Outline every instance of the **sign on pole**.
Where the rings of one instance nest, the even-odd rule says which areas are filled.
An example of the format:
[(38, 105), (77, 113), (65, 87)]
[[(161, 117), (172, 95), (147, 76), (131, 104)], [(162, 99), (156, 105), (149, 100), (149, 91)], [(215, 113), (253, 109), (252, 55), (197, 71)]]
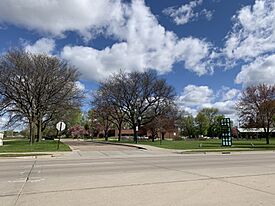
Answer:
[(221, 134), (222, 146), (232, 146), (232, 140), (231, 127), (231, 123), (230, 118), (223, 118), (222, 120), (221, 118), (220, 124), (221, 130)]
[(67, 125), (63, 122), (59, 122), (56, 124), (56, 128), (58, 131), (62, 131), (65, 130), (66, 126)]
[[(56, 129), (58, 130), (58, 132), (64, 131), (66, 127), (66, 124), (65, 123), (61, 121), (62, 122), (58, 122), (56, 125)], [(60, 141), (60, 136), (59, 134), (58, 144), (57, 145), (57, 149), (59, 149)]]
[(0, 146), (3, 146), (3, 138), (4, 136), (1, 132), (0, 134)]

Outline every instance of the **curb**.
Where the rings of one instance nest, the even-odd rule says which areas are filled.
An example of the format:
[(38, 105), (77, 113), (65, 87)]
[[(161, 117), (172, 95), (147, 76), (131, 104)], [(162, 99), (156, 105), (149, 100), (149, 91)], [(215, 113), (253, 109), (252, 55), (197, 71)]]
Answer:
[(138, 145), (134, 145), (125, 143), (121, 143), (109, 142), (105, 142), (93, 141), (89, 141), (91, 142), (101, 144), (105, 144), (116, 145), (128, 147), (133, 147), (138, 149), (147, 150), (145, 147), (142, 147)]
[(264, 154), (268, 153), (270, 154), (275, 153), (275, 150), (243, 150), (224, 150), (216, 151), (218, 150), (208, 151), (210, 150), (206, 151), (198, 150), (200, 151), (192, 150), (187, 150), (183, 151), (176, 151), (177, 154), (220, 154), (224, 155), (229, 154)]
[(0, 155), (0, 159), (3, 158), (32, 158), (43, 157), (41, 156), (45, 157), (45, 156), (49, 157), (53, 157), (54, 154), (50, 153), (1, 153)]

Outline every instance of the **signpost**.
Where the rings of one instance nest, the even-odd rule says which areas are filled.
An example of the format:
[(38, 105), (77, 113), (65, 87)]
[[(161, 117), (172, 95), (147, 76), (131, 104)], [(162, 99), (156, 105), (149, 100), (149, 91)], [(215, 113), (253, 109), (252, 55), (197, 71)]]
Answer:
[(64, 131), (66, 127), (66, 124), (65, 123), (61, 121), (62, 122), (58, 122), (56, 125), (56, 128), (58, 132), (57, 135), (59, 136), (57, 148), (59, 150), (60, 141), (60, 137), (59, 132)]
[(1, 132), (0, 134), (0, 146), (3, 146), (3, 136), (4, 136)]
[(231, 127), (231, 123), (230, 118), (223, 118), (222, 120), (221, 118), (220, 124), (221, 130), (221, 134), (222, 146), (232, 146), (232, 140)]

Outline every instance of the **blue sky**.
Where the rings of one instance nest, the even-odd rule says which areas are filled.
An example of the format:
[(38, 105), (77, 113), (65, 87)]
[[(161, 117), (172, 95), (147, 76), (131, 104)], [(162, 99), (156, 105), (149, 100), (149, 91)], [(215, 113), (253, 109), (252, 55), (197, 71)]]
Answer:
[(58, 56), (68, 61), (79, 69), (82, 75), (78, 85), (88, 93), (97, 88), (97, 82), (122, 69), (128, 72), (135, 71), (156, 70), (162, 78), (175, 87), (178, 96), (177, 103), (183, 109), (195, 115), (197, 111), (204, 107), (216, 107), (225, 115), (236, 120), (237, 118), (234, 106), (242, 88), (254, 84), (262, 83), (275, 84), (275, 0), (193, 0), (189, 1), (179, 0), (134, 0), (130, 1), (110, 0), (74, 0), (62, 1), (44, 0), (40, 1), (32, 0), (1, 0), (0, 5), (0, 51), (3, 53), (12, 47), (22, 47), (28, 51), (36, 53), (45, 53)]

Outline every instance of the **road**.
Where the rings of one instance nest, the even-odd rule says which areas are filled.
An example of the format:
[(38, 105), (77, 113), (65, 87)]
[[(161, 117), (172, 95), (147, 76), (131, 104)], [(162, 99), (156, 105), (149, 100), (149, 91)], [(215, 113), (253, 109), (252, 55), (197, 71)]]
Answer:
[(167, 206), (188, 205), (219, 206), (234, 205), (249, 206), (254, 205), (275, 206), (275, 153), (233, 154), (195, 154), (191, 155), (140, 151), (132, 150), (124, 150), (124, 155), (113, 153), (100, 157), (89, 155), (66, 155), (58, 157), (18, 158), (0, 158), (0, 205), (6, 206), (49, 205), (53, 206), (72, 205), (121, 206), (160, 205)]

